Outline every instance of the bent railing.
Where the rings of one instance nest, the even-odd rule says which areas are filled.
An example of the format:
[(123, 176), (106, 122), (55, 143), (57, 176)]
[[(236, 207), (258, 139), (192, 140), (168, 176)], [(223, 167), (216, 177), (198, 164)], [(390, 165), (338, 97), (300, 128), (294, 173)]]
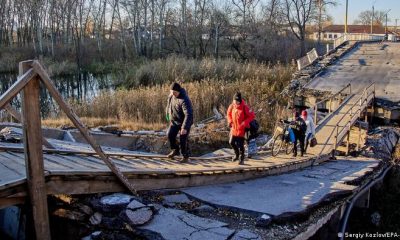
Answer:
[(300, 70), (310, 65), (316, 60), (319, 58), (318, 54), (315, 48), (314, 48), (310, 51), (304, 56), (298, 59), (297, 62), (298, 70)]

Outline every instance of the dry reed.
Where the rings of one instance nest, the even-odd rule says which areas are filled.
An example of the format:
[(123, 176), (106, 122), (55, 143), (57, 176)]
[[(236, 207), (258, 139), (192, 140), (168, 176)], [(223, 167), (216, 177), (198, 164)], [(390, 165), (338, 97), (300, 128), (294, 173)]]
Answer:
[[(245, 64), (232, 63), (232, 66), (240, 66), (240, 75), (237, 69), (230, 67), (226, 64), (221, 76), (226, 76), (225, 80), (219, 79), (214, 63), (205, 61), (199, 63), (205, 65), (200, 67), (206, 76), (215, 74), (216, 78), (208, 78), (198, 81), (193, 81), (193, 79), (188, 79), (191, 81), (183, 81), (182, 85), (187, 91), (193, 103), (195, 122), (209, 117), (213, 115), (212, 108), (218, 108), (220, 112), (225, 113), (227, 107), (230, 103), (235, 92), (240, 91), (250, 106), (255, 110), (262, 108), (263, 109), (257, 116), (264, 131), (270, 131), (275, 121), (275, 106), (267, 104), (272, 100), (280, 100), (279, 94), (290, 79), (293, 69), (290, 67), (279, 65), (272, 67), (265, 64), (253, 63), (243, 63)], [(123, 125), (124, 121), (132, 124), (125, 124), (126, 127), (131, 127), (136, 129), (140, 126), (156, 129), (165, 127), (165, 110), (166, 100), (169, 93), (169, 82), (161, 85), (157, 85), (150, 87), (141, 87), (130, 90), (104, 91), (89, 102), (81, 103), (73, 103), (73, 106), (79, 115), (91, 119), (105, 119), (102, 121), (91, 121), (91, 124), (96, 125), (101, 122), (102, 125), (111, 124)], [(170, 71), (175, 71), (174, 76), (179, 76), (175, 65)], [(183, 77), (175, 77), (179, 81)], [(231, 73), (231, 78), (227, 77)]]

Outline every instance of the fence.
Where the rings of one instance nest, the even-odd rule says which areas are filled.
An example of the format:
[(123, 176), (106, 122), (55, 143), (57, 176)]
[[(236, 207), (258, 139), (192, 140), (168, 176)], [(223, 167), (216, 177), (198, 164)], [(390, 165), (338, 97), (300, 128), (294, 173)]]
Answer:
[(318, 59), (318, 54), (315, 48), (314, 48), (303, 57), (297, 60), (298, 70), (300, 70), (306, 67), (307, 66), (311, 65), (314, 61)]
[(334, 40), (334, 48), (336, 48), (348, 41), (381, 41), (385, 39), (385, 36), (383, 35), (371, 34), (357, 33), (353, 33), (351, 34), (345, 34), (339, 37)]

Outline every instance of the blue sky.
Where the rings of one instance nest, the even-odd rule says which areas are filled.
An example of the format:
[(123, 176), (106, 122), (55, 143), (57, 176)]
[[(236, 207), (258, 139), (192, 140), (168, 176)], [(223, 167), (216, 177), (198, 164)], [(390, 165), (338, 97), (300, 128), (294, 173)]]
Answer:
[[(357, 17), (360, 12), (367, 10), (372, 10), (372, 6), (374, 2), (375, 10), (388, 11), (390, 8), (391, 10), (388, 15), (388, 17), (391, 21), (387, 24), (395, 26), (395, 19), (399, 19), (398, 22), (398, 26), (400, 26), (400, 0), (348, 0), (349, 10), (349, 18), (348, 23), (352, 24)], [(334, 18), (334, 24), (344, 24), (345, 14), (345, 10), (346, 0), (335, 0), (339, 3), (334, 7), (329, 7), (328, 13)]]

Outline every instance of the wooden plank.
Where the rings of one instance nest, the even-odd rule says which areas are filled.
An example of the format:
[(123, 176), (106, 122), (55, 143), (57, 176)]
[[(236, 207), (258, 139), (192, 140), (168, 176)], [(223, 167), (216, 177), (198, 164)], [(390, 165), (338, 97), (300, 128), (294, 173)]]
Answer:
[[(139, 190), (150, 190), (172, 188), (180, 188), (233, 182), (268, 176), (274, 174), (278, 174), (283, 172), (282, 170), (274, 171), (276, 172), (266, 170), (264, 171), (240, 171), (228, 174), (222, 172), (219, 174), (210, 174), (206, 175), (202, 174), (192, 174), (180, 176), (174, 176), (156, 177), (147, 178), (143, 177), (129, 178), (130, 182)], [(120, 183), (116, 181), (115, 177), (107, 177), (103, 179), (101, 177), (97, 176), (90, 180), (89, 179), (85, 180), (81, 179), (69, 180), (67, 176), (55, 177), (57, 176), (52, 176), (47, 184), (49, 193), (55, 194), (63, 192), (67, 192), (70, 194), (74, 194), (108, 192), (118, 192), (124, 190)], [(310, 160), (307, 165), (311, 165)]]
[[(21, 114), (8, 103), (4, 108), (5, 109), (19, 122), (22, 123), (22, 118)], [(51, 149), (54, 149), (54, 147), (43, 137), (42, 141), (45, 146)]]
[[(105, 166), (104, 162), (100, 159), (93, 156), (81, 156), (84, 157), (89, 161), (93, 162), (95, 164), (102, 165), (100, 166)], [(118, 166), (121, 168), (131, 167), (131, 166), (126, 164), (123, 162), (117, 162), (113, 159), (112, 161)]]
[(105, 164), (99, 165), (90, 161), (88, 161), (86, 157), (84, 157), (78, 158), (77, 156), (67, 155), (62, 155), (58, 156), (64, 161), (67, 161), (74, 164), (75, 165), (87, 168), (93, 170), (93, 171), (100, 170), (108, 169), (106, 165)]
[(15, 205), (22, 204), (26, 203), (25, 202), (25, 197), (13, 197), (11, 198), (0, 198), (0, 209), (1, 209)]
[[(142, 154), (122, 153), (109, 152), (105, 152), (108, 156), (121, 157), (130, 158), (147, 159), (170, 160), (167, 156), (163, 155)], [(49, 149), (43, 149), (43, 152), (47, 153), (62, 154), (86, 155), (91, 156), (99, 156), (99, 154), (93, 151), (79, 151), (71, 150)], [(211, 161), (230, 160), (232, 156), (223, 156), (219, 157), (192, 157), (189, 159), (193, 160), (206, 161)], [(20, 147), (10, 146), (0, 146), (0, 151), (8, 151), (23, 152), (24, 148)], [(180, 157), (176, 157), (176, 160), (182, 159)]]
[(5, 167), (14, 171), (18, 174), (22, 176), (25, 176), (26, 174), (26, 168), (24, 162), (21, 162), (23, 163), (13, 160), (13, 159), (2, 154), (0, 156), (0, 163), (5, 166)]
[(4, 93), (0, 96), (0, 109), (2, 109), (26, 86), (28, 82), (36, 76), (37, 76), (36, 72), (32, 69), (28, 69), (24, 74), (20, 75), (15, 83)]
[[(47, 240), (51, 239), (48, 211), (47, 196), (44, 175), (44, 166), (42, 148), (42, 133), (39, 100), (40, 83), (38, 78), (32, 78), (26, 85), (23, 90), (22, 95), (23, 128), (27, 177), (29, 194), (33, 210), (33, 218), (35, 229), (36, 239), (40, 239)], [(22, 75), (26, 72), (29, 67), (31, 62), (21, 62), (19, 66), (19, 74)]]
[(5, 182), (9, 180), (9, 179), (13, 179), (18, 178), (25, 177), (25, 174), (21, 174), (19, 171), (12, 168), (11, 168), (4, 163), (0, 161), (0, 185), (3, 185), (4, 183)]
[(18, 179), (14, 179), (11, 181), (4, 183), (0, 187), (0, 198), (14, 196), (12, 195), (20, 194), (23, 196), (27, 196), (27, 189), (26, 182), (26, 178), (22, 178)]
[(53, 171), (58, 170), (64, 168), (66, 168), (65, 171), (79, 170), (83, 170), (85, 171), (90, 170), (92, 169), (78, 163), (78, 164), (68, 159), (62, 158), (62, 156), (58, 155), (44, 155), (45, 159), (48, 161), (52, 162), (54, 164), (51, 168), (47, 169), (52, 172)]

